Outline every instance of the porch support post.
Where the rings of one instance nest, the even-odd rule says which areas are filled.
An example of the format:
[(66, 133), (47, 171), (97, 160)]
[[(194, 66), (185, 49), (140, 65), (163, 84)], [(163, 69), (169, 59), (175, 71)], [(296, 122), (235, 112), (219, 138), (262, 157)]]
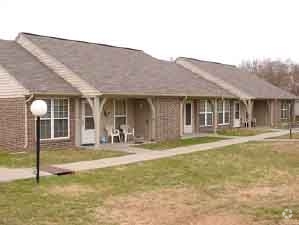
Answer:
[(213, 106), (213, 130), (215, 135), (217, 133), (218, 121), (218, 115), (217, 110), (218, 112), (217, 105), (218, 107), (217, 100), (218, 99), (214, 99)]
[(81, 144), (81, 123), (80, 112), (79, 114), (80, 110), (80, 98), (75, 98), (75, 144), (78, 148)]
[(100, 109), (100, 98), (99, 96), (95, 96), (94, 99), (94, 110), (93, 108), (95, 126), (95, 136), (96, 140), (95, 145), (97, 148), (100, 144), (100, 120), (101, 122), (100, 114), (101, 116)]
[(270, 119), (269, 123), (270, 127), (273, 127), (274, 125), (274, 100), (269, 100), (268, 103), (269, 109)]
[(107, 98), (105, 97), (101, 99), (100, 98), (98, 95), (96, 98), (95, 96), (94, 107), (94, 111), (96, 134), (96, 146), (98, 146), (100, 145), (101, 129), (101, 116), (103, 109), (104, 106), (107, 101)]
[(252, 126), (252, 121), (253, 105), (253, 100), (244, 100), (244, 101), (246, 108), (248, 116), (247, 120), (248, 124), (248, 128), (251, 128)]
[(154, 140), (155, 140), (156, 136), (156, 111), (155, 106), (153, 102), (153, 99), (149, 97), (146, 99), (150, 107), (151, 111), (151, 126), (152, 124), (151, 129), (152, 127), (151, 132), (151, 139)]

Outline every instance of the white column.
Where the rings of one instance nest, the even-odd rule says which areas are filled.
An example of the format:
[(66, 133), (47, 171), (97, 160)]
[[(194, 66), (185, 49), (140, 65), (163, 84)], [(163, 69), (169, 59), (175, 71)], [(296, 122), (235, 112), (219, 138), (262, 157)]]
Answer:
[(152, 126), (151, 133), (151, 139), (154, 140), (155, 140), (156, 136), (156, 111), (155, 106), (153, 102), (152, 98), (147, 98), (147, 101), (150, 106), (151, 112), (151, 122)]
[(100, 115), (101, 117), (100, 108), (100, 97), (98, 96), (97, 95), (94, 99), (94, 113), (95, 121), (94, 119), (95, 125), (95, 132), (96, 144), (94, 145), (99, 146), (100, 144), (100, 122), (101, 120)]
[(78, 148), (81, 144), (81, 128), (82, 130), (81, 124), (80, 107), (80, 98), (75, 98), (75, 128), (75, 144)]
[(247, 106), (248, 120), (248, 127), (251, 128), (252, 126), (252, 120), (253, 118), (252, 119), (253, 114), (252, 116), (253, 112), (253, 102), (252, 100), (248, 100), (247, 102)]
[(217, 105), (218, 107), (217, 100), (216, 98), (213, 103), (214, 107), (213, 108), (213, 129), (215, 134), (217, 133), (218, 121), (218, 114), (217, 110), (218, 112)]

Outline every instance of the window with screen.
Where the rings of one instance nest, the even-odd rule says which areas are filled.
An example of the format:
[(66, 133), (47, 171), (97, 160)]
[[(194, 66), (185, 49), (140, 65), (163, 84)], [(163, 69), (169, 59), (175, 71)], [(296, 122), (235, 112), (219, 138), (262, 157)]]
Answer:
[(41, 139), (49, 139), (64, 138), (69, 137), (69, 99), (44, 99), (44, 100), (47, 104), (48, 110), (46, 115), (42, 117), (41, 118)]

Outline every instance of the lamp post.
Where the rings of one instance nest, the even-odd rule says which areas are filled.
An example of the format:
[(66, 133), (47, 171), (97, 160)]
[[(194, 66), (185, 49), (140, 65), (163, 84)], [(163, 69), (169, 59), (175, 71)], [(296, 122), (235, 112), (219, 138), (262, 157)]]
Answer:
[(36, 100), (31, 104), (31, 108), (30, 108), (32, 113), (36, 118), (36, 182), (39, 183), (40, 157), (40, 117), (46, 114), (47, 112), (47, 105), (45, 101), (41, 100)]

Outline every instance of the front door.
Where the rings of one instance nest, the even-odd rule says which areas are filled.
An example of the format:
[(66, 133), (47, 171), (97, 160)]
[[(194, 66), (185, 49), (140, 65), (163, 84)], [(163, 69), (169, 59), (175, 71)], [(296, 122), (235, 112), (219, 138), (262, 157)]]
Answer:
[(84, 101), (82, 103), (82, 143), (83, 144), (95, 144), (95, 127), (93, 115), (92, 110), (88, 102)]
[(148, 139), (149, 139), (149, 116), (150, 110), (149, 105), (147, 102), (147, 101), (140, 99), (141, 100), (137, 99), (135, 101), (135, 133), (137, 137), (143, 138), (147, 140)]
[(241, 124), (240, 119), (240, 103), (241, 102), (237, 101), (235, 102), (234, 103), (234, 114), (233, 127), (240, 127)]
[(189, 134), (187, 133), (192, 133), (193, 131), (193, 125), (192, 120), (193, 118), (192, 113), (193, 107), (192, 102), (186, 102), (184, 106), (184, 133)]

